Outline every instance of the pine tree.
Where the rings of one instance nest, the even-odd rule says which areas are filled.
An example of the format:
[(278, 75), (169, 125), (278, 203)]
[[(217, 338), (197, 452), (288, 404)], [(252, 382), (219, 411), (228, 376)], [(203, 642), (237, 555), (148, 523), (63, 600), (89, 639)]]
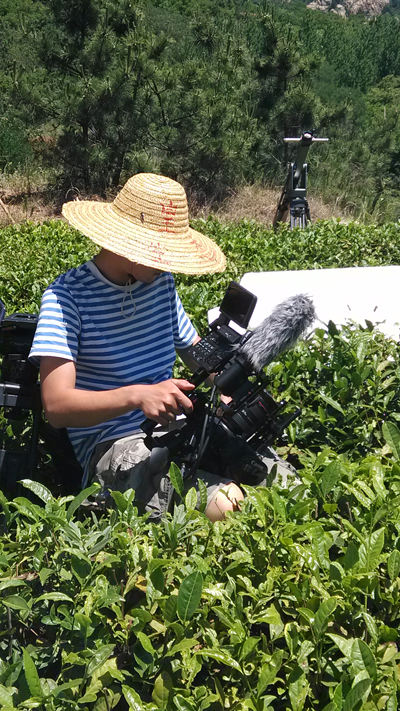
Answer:
[(44, 0), (49, 12), (49, 21), (40, 39), (41, 81), (32, 81), (32, 74), (26, 74), (19, 91), (43, 121), (53, 121), (58, 137), (57, 150), (63, 169), (63, 184), (87, 192), (97, 191), (104, 193), (108, 188), (119, 184), (127, 152), (134, 146), (142, 146), (145, 141), (146, 127), (143, 120), (145, 99), (144, 92), (146, 64), (155, 48), (154, 40), (142, 25), (142, 13), (138, 5), (131, 2), (109, 2), (103, 0)]

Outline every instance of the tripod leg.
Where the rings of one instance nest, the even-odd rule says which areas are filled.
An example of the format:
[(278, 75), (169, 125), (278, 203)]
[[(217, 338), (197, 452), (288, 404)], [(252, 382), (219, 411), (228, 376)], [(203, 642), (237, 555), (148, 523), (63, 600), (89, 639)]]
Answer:
[(307, 221), (310, 222), (311, 222), (311, 218), (309, 205), (307, 200), (305, 200), (305, 226), (307, 225)]

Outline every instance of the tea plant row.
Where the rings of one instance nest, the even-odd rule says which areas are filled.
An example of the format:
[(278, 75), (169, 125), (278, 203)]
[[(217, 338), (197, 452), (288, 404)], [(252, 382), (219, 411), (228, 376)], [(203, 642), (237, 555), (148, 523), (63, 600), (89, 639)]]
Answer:
[[(331, 324), (267, 367), (271, 391), (303, 409), (301, 418), (292, 424), (279, 450), (298, 466), (298, 480), (289, 488), (249, 489), (242, 510), (213, 526), (195, 506), (197, 498), (193, 490), (181, 498), (180, 472), (172, 471), (178, 500), (174, 513), (157, 526), (137, 514), (132, 493), (114, 494), (115, 509), (100, 517), (82, 512), (82, 503), (92, 490), (57, 499), (42, 483), (25, 481), (26, 494), (8, 502), (2, 495), (3, 534), (0, 540), (0, 708), (96, 711), (120, 710), (211, 711), (323, 710), (332, 711), (395, 710), (399, 700), (400, 482), (399, 343), (385, 339), (372, 324), (339, 326)], [(247, 271), (400, 263), (399, 226), (393, 223), (380, 228), (333, 222), (319, 223), (302, 232), (281, 229), (277, 234), (250, 222), (234, 226), (210, 220), (195, 225), (215, 238), (228, 256), (228, 271), (220, 276), (176, 279), (186, 308), (204, 333), (206, 309), (219, 303), (228, 282)], [(90, 243), (58, 221), (41, 226), (30, 224), (1, 231), (0, 294), (9, 310), (38, 310), (41, 291), (59, 272), (93, 255)]]

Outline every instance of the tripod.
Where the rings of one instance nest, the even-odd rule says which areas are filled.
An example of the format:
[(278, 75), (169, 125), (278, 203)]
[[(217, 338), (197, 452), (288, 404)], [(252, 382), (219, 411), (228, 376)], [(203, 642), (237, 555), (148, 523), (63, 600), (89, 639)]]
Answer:
[(273, 227), (276, 228), (279, 222), (285, 221), (290, 210), (290, 228), (292, 229), (296, 227), (305, 228), (307, 224), (307, 220), (311, 220), (308, 202), (306, 198), (308, 166), (306, 162), (307, 153), (312, 143), (319, 142), (327, 142), (329, 138), (318, 138), (314, 137), (312, 132), (307, 131), (302, 134), (300, 138), (284, 138), (284, 143), (299, 143), (296, 156), (296, 160), (288, 165), (288, 175), (276, 211), (273, 222)]

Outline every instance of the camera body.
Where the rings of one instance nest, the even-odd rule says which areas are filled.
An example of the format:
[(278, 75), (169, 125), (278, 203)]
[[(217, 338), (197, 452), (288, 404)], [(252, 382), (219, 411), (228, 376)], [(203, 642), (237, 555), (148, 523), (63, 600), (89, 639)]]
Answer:
[[(198, 367), (191, 380), (198, 387), (213, 373), (214, 385), (210, 398), (197, 389), (189, 396), (193, 404), (193, 412), (185, 421), (182, 427), (155, 438), (150, 438), (156, 424), (148, 420), (141, 426), (148, 436), (147, 443), (150, 448), (163, 445), (167, 447), (173, 460), (180, 466), (188, 478), (200, 467), (240, 483), (255, 485), (266, 479), (268, 471), (262, 460), (263, 454), (270, 455), (269, 448), (277, 439), (282, 438), (285, 429), (300, 413), (299, 409), (286, 416), (282, 414), (286, 405), (285, 401), (277, 402), (267, 390), (267, 376), (262, 372), (256, 373), (242, 353), (240, 348), (253, 336), (249, 330), (241, 334), (231, 325), (231, 320), (242, 329), (247, 328), (257, 300), (255, 296), (235, 282), (230, 283), (220, 308), (220, 315), (210, 326), (209, 333), (186, 352)], [(217, 394), (227, 397), (219, 399)]]

